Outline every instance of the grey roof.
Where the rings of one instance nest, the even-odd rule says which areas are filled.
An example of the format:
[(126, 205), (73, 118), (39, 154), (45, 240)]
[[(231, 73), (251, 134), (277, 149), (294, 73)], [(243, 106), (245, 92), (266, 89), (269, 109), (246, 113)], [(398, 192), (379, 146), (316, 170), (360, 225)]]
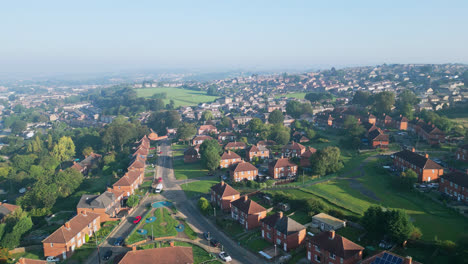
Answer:
[(282, 216), (281, 218), (279, 214), (275, 214), (265, 218), (263, 221), (266, 224), (272, 227), (276, 230), (284, 234), (288, 235), (293, 234), (305, 229), (306, 227), (287, 216)]
[(83, 195), (80, 200), (77, 206), (77, 208), (105, 208), (111, 204), (116, 198), (114, 194), (114, 193), (106, 191), (100, 195)]

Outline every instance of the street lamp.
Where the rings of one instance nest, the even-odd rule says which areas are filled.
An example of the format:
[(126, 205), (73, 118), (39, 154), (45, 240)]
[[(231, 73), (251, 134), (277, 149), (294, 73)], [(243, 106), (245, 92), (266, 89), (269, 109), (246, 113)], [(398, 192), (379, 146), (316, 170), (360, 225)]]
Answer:
[(276, 251), (277, 246), (275, 242), (274, 246), (275, 252), (274, 260), (275, 258), (275, 262), (276, 264), (276, 260), (277, 258), (276, 259), (277, 255), (277, 249)]
[(98, 263), (100, 264), (101, 262), (100, 252), (98, 242), (97, 244), (98, 237), (96, 232), (94, 230), (95, 241), (97, 249), (98, 257)]

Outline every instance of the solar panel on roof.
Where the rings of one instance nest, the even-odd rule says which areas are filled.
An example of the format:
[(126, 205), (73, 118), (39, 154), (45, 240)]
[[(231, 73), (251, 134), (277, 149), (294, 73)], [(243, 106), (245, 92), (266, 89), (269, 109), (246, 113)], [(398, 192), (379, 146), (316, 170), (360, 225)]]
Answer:
[(382, 257), (381, 256), (382, 260), (387, 260), (387, 259), (389, 255), (388, 253), (384, 253)]
[(378, 256), (373, 262), (372, 264), (381, 264), (381, 260)]
[(403, 263), (403, 259), (402, 258), (398, 258), (397, 262), (395, 263), (398, 264), (402, 264)]

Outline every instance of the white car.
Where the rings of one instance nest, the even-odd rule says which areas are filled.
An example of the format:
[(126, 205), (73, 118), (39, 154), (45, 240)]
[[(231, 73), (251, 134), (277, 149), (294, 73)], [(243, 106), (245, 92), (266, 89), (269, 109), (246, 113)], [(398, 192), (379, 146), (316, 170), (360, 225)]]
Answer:
[(155, 193), (160, 193), (161, 192), (163, 188), (163, 184), (159, 183), (161, 184), (158, 184), (155, 190)]
[(56, 262), (60, 261), (60, 259), (56, 257), (50, 256), (49, 255), (46, 259), (47, 262)]
[(233, 261), (232, 260), (231, 256), (227, 253), (223, 251), (219, 253), (219, 257), (224, 261), (227, 262)]

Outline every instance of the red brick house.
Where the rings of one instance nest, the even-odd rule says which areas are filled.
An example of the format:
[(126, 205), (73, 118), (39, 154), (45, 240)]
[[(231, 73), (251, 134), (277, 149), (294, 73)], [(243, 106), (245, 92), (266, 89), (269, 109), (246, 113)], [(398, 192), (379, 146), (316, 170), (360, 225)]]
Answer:
[(240, 223), (245, 229), (249, 230), (254, 228), (260, 226), (260, 221), (266, 217), (267, 211), (266, 209), (254, 201), (248, 198), (248, 196), (243, 196), (238, 199), (231, 202), (231, 214), (232, 218)]
[(258, 157), (260, 159), (268, 159), (269, 157), (269, 150), (265, 147), (261, 145), (253, 145), (247, 149), (246, 152), (246, 157), (248, 161), (252, 161), (254, 157)]
[(199, 129), (198, 128), (198, 133), (199, 135), (210, 134), (212, 133), (217, 134), (218, 132), (217, 128), (215, 126), (211, 125), (201, 125)]
[(71, 256), (75, 250), (85, 244), (85, 238), (87, 234), (90, 237), (100, 229), (100, 215), (96, 213), (86, 212), (82, 212), (71, 219), (45, 239), (41, 242), (43, 243), (44, 256), (52, 256), (57, 257), (63, 260)]
[(468, 144), (467, 144), (460, 146), (457, 150), (455, 156), (457, 160), (466, 161), (468, 161)]
[(243, 142), (230, 142), (226, 144), (224, 148), (226, 149), (224, 150), (235, 150), (246, 149), (246, 144)]
[(124, 197), (125, 197), (129, 196), (135, 192), (133, 191), (139, 187), (139, 186), (143, 181), (144, 177), (144, 173), (139, 171), (129, 171), (123, 176), (115, 183), (113, 185), (113, 189), (117, 191), (121, 191), (124, 192)]
[(276, 145), (276, 142), (272, 140), (262, 140), (257, 142), (257, 146), (262, 146), (267, 148), (272, 146)]
[(285, 251), (289, 251), (294, 249), (303, 243), (306, 237), (306, 227), (300, 224), (294, 220), (288, 217), (283, 215), (283, 212), (279, 212), (279, 213), (269, 216), (263, 219), (261, 227), (262, 233), (262, 238), (269, 242), (277, 245)]
[(25, 258), (21, 257), (16, 263), (17, 264), (46, 264), (49, 263), (45, 260), (41, 260)]
[(170, 242), (170, 247), (155, 248), (142, 250), (136, 250), (136, 247), (133, 247), (131, 251), (127, 251), (118, 264), (148, 264), (152, 263), (163, 264), (193, 264), (194, 262), (193, 251), (192, 247), (180, 246), (174, 246), (174, 242)]
[(5, 203), (0, 202), (0, 222), (1, 224), (6, 216), (7, 216), (14, 211), (19, 208), (19, 206), (11, 204)]
[(298, 166), (287, 158), (281, 158), (274, 161), (269, 164), (269, 175), (275, 179), (287, 177), (292, 177), (296, 176), (297, 172), (297, 168)]
[(142, 156), (138, 155), (134, 157), (134, 158), (131, 162), (127, 170), (130, 171), (135, 171), (144, 172), (146, 164), (146, 158)]
[(302, 155), (306, 150), (306, 147), (299, 143), (292, 141), (292, 142), (282, 147), (282, 155), (285, 157), (298, 157)]
[(192, 141), (192, 145), (201, 145), (205, 140), (209, 140), (213, 139), (212, 137), (204, 135), (199, 135), (201, 136), (195, 136), (193, 140)]
[(307, 258), (311, 263), (342, 264), (355, 264), (362, 260), (362, 255), (364, 248), (341, 236), (335, 233), (335, 231), (326, 231), (309, 238), (307, 242)]
[(92, 153), (84, 158), (82, 161), (78, 163), (74, 161), (72, 167), (80, 172), (84, 175), (87, 175), (92, 168), (98, 164), (102, 157), (102, 155), (94, 153)]
[(199, 161), (201, 158), (199, 151), (199, 145), (195, 146), (190, 147), (184, 151), (184, 162), (187, 163), (191, 163)]
[(236, 164), (242, 161), (241, 157), (236, 153), (229, 150), (226, 153), (225, 151), (221, 157), (220, 164), (220, 168), (229, 168), (231, 165)]
[(244, 180), (254, 180), (258, 175), (258, 169), (250, 163), (249, 162), (241, 161), (241, 162), (231, 165), (230, 170), (230, 175), (231, 181), (236, 182), (238, 182)]
[(149, 153), (149, 148), (143, 147), (144, 146), (139, 146), (135, 152), (134, 152), (132, 156), (134, 157), (139, 156), (141, 156), (146, 157)]
[(124, 192), (108, 188), (107, 191), (99, 195), (83, 195), (77, 205), (77, 214), (84, 212), (91, 212), (99, 214), (102, 222), (118, 220), (117, 215), (120, 211), (122, 202), (124, 196)]
[(367, 119), (368, 123), (375, 124), (376, 124), (377, 120), (377, 118), (372, 114), (370, 114)]
[(461, 201), (468, 204), (468, 172), (455, 171), (441, 176), (439, 186), (439, 191), (448, 195), (459, 201)]
[(415, 153), (415, 149), (413, 147), (412, 151), (405, 150), (395, 153), (393, 158), (394, 164), (399, 169), (404, 171), (408, 169), (411, 169), (417, 173), (419, 182), (425, 182), (436, 181), (443, 173), (443, 169), (440, 165), (429, 159), (428, 153), (424, 156)]
[(420, 134), (429, 144), (433, 145), (445, 142), (445, 133), (443, 132), (439, 129), (433, 124), (428, 123), (428, 124), (423, 125), (420, 130)]
[(221, 181), (221, 182), (211, 187), (211, 202), (219, 206), (222, 210), (226, 211), (230, 211), (231, 209), (231, 202), (240, 198), (240, 193), (229, 185), (223, 181)]
[(301, 155), (300, 162), (300, 166), (304, 168), (306, 167), (310, 167), (311, 165), (310, 161), (310, 157), (317, 151), (316, 149), (312, 147), (308, 147), (306, 151)]
[(378, 129), (371, 131), (368, 135), (369, 144), (374, 148), (378, 148), (387, 149), (389, 144), (389, 135), (382, 133), (384, 132), (379, 129)]
[(395, 128), (401, 130), (407, 130), (408, 128), (408, 119), (405, 117), (400, 115), (400, 117), (395, 120)]

